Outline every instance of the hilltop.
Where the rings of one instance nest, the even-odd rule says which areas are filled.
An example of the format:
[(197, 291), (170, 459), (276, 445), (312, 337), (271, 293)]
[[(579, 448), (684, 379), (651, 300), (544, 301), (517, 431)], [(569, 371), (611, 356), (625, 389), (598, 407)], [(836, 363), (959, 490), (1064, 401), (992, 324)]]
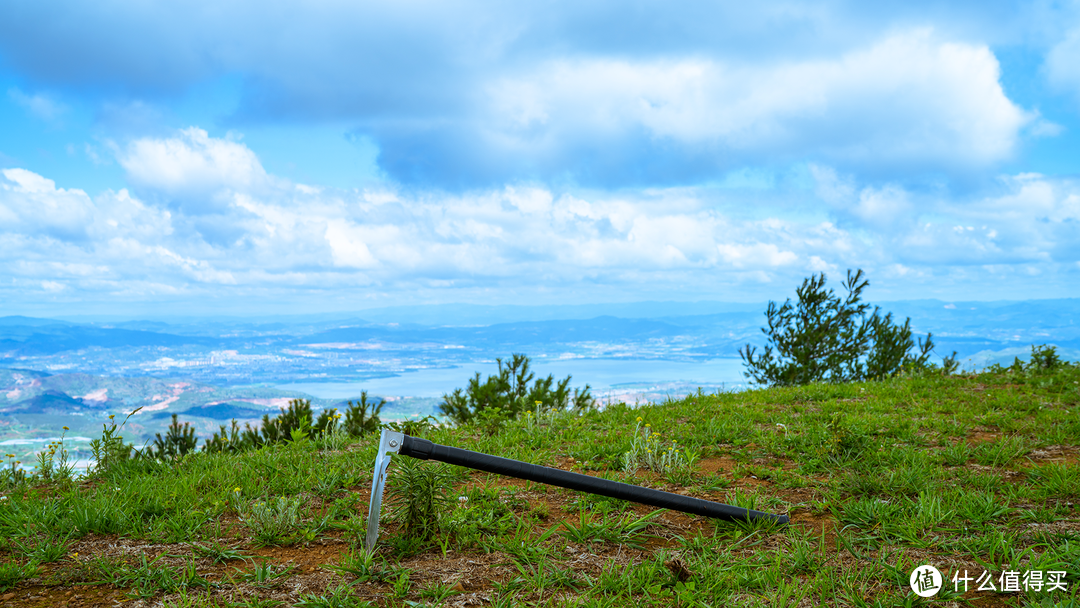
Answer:
[[(431, 441), (792, 517), (789, 526), (720, 522), (397, 456), (391, 467), (380, 541), (373, 556), (360, 551), (377, 436), (355, 440), (334, 434), (241, 453), (191, 454), (176, 462), (121, 461), (83, 481), (6, 485), (0, 509), (0, 601), (26, 606), (108, 606), (130, 598), (130, 606), (484, 606), (917, 605), (907, 580), (915, 565), (936, 564), (948, 581), (937, 599), (980, 606), (1068, 604), (1080, 595), (1080, 368), (1065, 364), (1054, 369), (996, 368), (974, 375), (900, 377), (878, 382), (702, 394), (636, 408), (619, 405), (579, 414), (539, 410), (513, 420), (459, 428), (412, 424), (408, 431)], [(995, 581), (1010, 571), (1066, 572), (1060, 581), (1067, 589), (1004, 593), (952, 589), (952, 573), (990, 573)], [(423, 508), (426, 495), (438, 498), (430, 537), (408, 526), (407, 505)]]

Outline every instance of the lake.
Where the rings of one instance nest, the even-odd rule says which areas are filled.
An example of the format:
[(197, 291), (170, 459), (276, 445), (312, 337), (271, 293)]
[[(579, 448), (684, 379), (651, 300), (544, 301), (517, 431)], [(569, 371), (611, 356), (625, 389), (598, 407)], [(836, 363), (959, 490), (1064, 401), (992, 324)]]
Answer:
[[(648, 389), (649, 385), (668, 386), (684, 385), (731, 389), (746, 388), (743, 360), (736, 358), (717, 358), (698, 362), (689, 362), (631, 359), (532, 359), (530, 369), (538, 378), (553, 374), (557, 381), (572, 374), (571, 387), (580, 387), (588, 382), (595, 397), (612, 390)], [(279, 389), (300, 391), (319, 398), (330, 399), (355, 399), (363, 389), (374, 395), (437, 398), (458, 388), (464, 388), (473, 374), (480, 371), (482, 380), (497, 372), (497, 365), (493, 362), (474, 364), (452, 368), (405, 371), (394, 377), (371, 379), (354, 382), (306, 382), (275, 385)]]

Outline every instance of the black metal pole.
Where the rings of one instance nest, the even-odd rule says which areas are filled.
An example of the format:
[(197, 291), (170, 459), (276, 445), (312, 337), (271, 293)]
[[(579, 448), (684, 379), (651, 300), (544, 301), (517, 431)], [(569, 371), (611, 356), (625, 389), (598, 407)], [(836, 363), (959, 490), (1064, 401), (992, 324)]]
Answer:
[(405, 435), (399, 454), (421, 459), (428, 459), (487, 472), (600, 495), (712, 518), (735, 520), (771, 519), (782, 525), (788, 523), (789, 519), (787, 515), (776, 515), (604, 479), (442, 445)]

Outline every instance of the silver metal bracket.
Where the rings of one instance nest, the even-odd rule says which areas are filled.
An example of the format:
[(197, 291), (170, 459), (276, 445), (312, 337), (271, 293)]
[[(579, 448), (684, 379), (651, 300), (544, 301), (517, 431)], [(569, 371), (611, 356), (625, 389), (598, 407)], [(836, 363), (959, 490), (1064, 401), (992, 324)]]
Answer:
[(405, 437), (404, 433), (382, 429), (379, 446), (374, 468), (365, 541), (365, 549), (370, 553), (373, 549), (378, 537), (380, 514), (385, 485), (386, 473), (393, 454), (399, 453)]

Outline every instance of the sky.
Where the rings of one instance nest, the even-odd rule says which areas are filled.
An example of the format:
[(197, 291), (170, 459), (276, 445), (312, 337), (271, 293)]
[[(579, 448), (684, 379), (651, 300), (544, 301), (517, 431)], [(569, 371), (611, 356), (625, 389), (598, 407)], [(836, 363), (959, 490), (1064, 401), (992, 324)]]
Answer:
[(867, 299), (1016, 300), (1080, 297), (1080, 2), (692, 2), (329, 1), (101, 0), (97, 2), (10, 0), (0, 3), (0, 315), (317, 313), (448, 302), (543, 305), (656, 300), (754, 302), (791, 298), (802, 279), (823, 271), (837, 289), (847, 269), (863, 268), (870, 281)]

